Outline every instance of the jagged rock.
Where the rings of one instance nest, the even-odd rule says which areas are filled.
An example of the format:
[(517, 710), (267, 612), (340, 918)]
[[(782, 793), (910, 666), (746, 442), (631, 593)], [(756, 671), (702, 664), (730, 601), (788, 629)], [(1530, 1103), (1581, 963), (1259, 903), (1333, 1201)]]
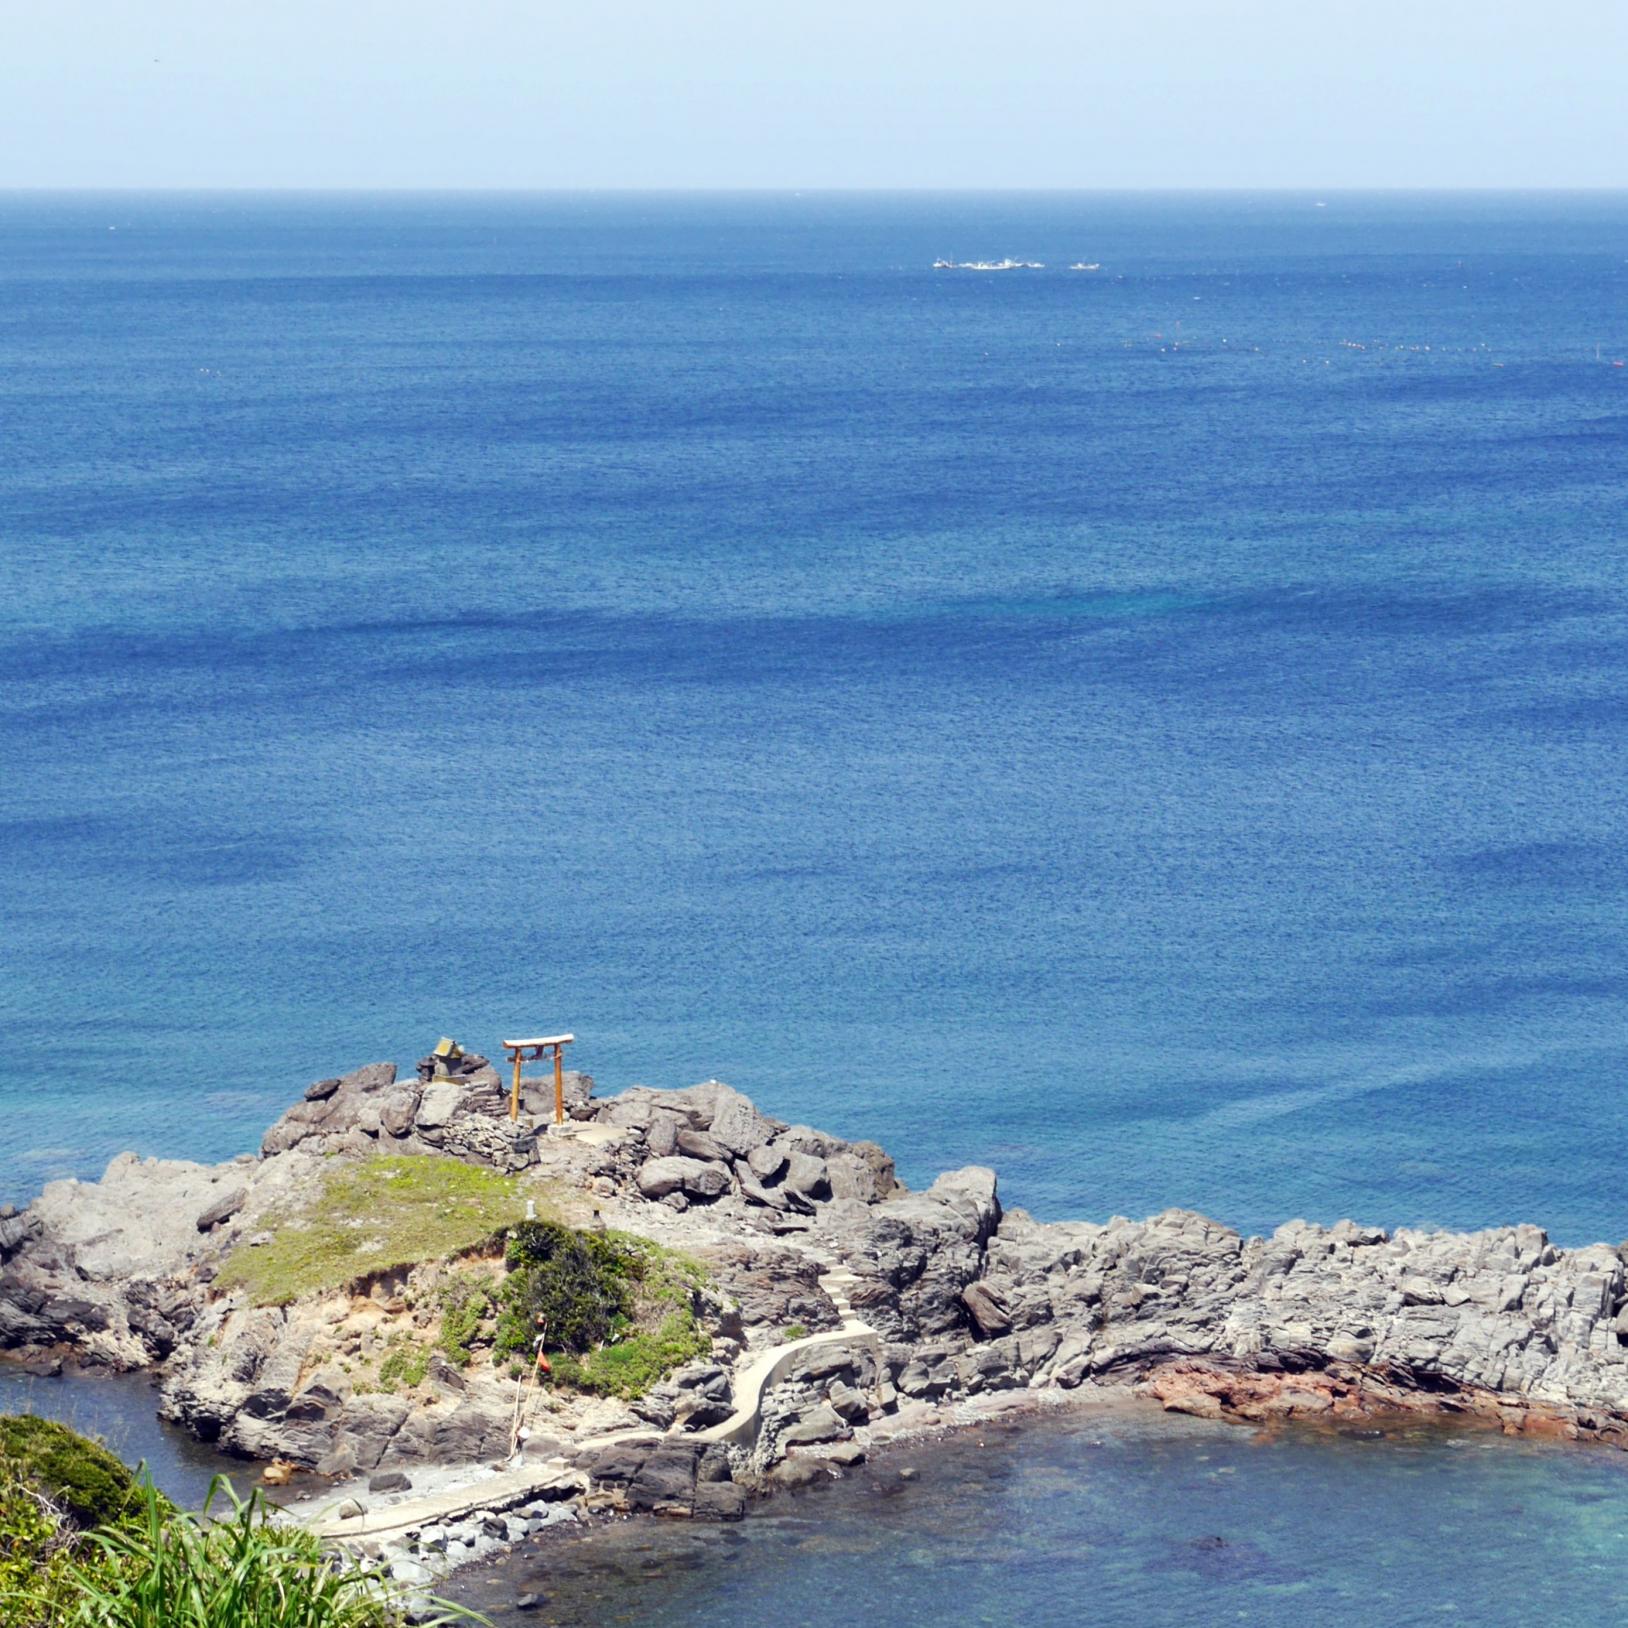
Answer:
[(838, 1380), (829, 1386), (827, 1398), (832, 1409), (847, 1424), (863, 1423), (869, 1416), (869, 1407), (863, 1395), (850, 1385)]
[(851, 1428), (831, 1406), (819, 1405), (780, 1432), (778, 1440), (781, 1447), (821, 1443), (845, 1439), (851, 1435)]
[(752, 1148), (746, 1157), (747, 1166), (760, 1183), (767, 1183), (780, 1176), (786, 1167), (788, 1157), (785, 1150), (770, 1143), (762, 1143)]
[(404, 1087), (395, 1090), (379, 1105), (378, 1116), (381, 1128), (391, 1135), (398, 1138), (407, 1136), (413, 1128), (420, 1101), (420, 1093), (416, 1088)]
[(781, 1185), (787, 1193), (814, 1200), (831, 1196), (831, 1189), (826, 1162), (823, 1158), (793, 1149), (786, 1152), (787, 1166)]
[[(587, 1147), (549, 1142), (559, 1170), (606, 1205), (606, 1219), (702, 1255), (714, 1274), (704, 1315), (719, 1354), (768, 1349), (792, 1328), (831, 1329), (840, 1319), (818, 1276), (835, 1260), (848, 1268), (847, 1302), (882, 1338), (812, 1346), (780, 1377), (764, 1416), (763, 1453), (818, 1446), (892, 1405), (897, 1392), (931, 1402), (1023, 1386), (1068, 1389), (1089, 1381), (1141, 1386), (1169, 1407), (1246, 1418), (1317, 1416), (1348, 1423), (1383, 1408), (1474, 1412), (1507, 1431), (1585, 1435), (1628, 1443), (1628, 1268), (1623, 1247), (1558, 1250), (1536, 1226), (1456, 1234), (1289, 1222), (1267, 1238), (1245, 1238), (1207, 1218), (1176, 1209), (1143, 1221), (1045, 1224), (1001, 1207), (993, 1173), (976, 1167), (943, 1176), (923, 1193), (903, 1193), (882, 1150), (767, 1118), (730, 1088), (712, 1082), (675, 1093), (638, 1088), (582, 1112), (629, 1134)], [(424, 1383), (406, 1393), (354, 1392), (345, 1361), (377, 1362), (390, 1338), (424, 1339), (441, 1268), (426, 1264), (413, 1310), (408, 1268), (289, 1308), (251, 1307), (220, 1270), (231, 1248), (259, 1240), (334, 1159), (369, 1154), (382, 1144), (515, 1170), (541, 1157), (529, 1122), (510, 1123), (503, 1080), (482, 1058), (452, 1080), (397, 1084), (391, 1064), (373, 1065), (310, 1089), (267, 1134), (261, 1159), (210, 1167), (121, 1156), (98, 1183), (53, 1182), (26, 1212), (0, 1207), (0, 1345), (40, 1366), (72, 1359), (118, 1369), (164, 1363), (163, 1413), (230, 1451), (360, 1475), (422, 1460), (487, 1464), (508, 1454), (514, 1383), (484, 1361), (459, 1370), (437, 1352)], [(740, 1507), (727, 1456), (681, 1436), (633, 1444), (592, 1483), (614, 1506), (716, 1514)], [(639, 1402), (646, 1421), (682, 1431), (729, 1415), (728, 1373), (716, 1363), (694, 1363)], [(563, 1403), (582, 1436), (636, 1428), (639, 1418), (620, 1402)], [(540, 1439), (527, 1443), (528, 1460), (554, 1450)], [(808, 1236), (775, 1242), (772, 1233), (795, 1226)]]
[(339, 1140), (370, 1122), (376, 1132), (379, 1106), (375, 1096), (395, 1083), (396, 1069), (393, 1063), (374, 1063), (341, 1077), (331, 1090), (326, 1090), (327, 1082), (318, 1082), (325, 1089), (319, 1098), (308, 1094), (268, 1130), (262, 1141), (262, 1152), (266, 1157), (289, 1150), (313, 1138)]
[(796, 1324), (815, 1332), (836, 1327), (840, 1321), (834, 1305), (819, 1284), (820, 1266), (804, 1254), (781, 1245), (763, 1244), (755, 1248), (734, 1244), (719, 1244), (697, 1252), (712, 1271), (721, 1290), (737, 1303), (739, 1325), (744, 1328), (769, 1328), (777, 1331)]
[(1013, 1326), (1010, 1308), (1005, 1296), (996, 1284), (984, 1279), (968, 1285), (962, 1292), (962, 1299), (980, 1333), (989, 1339), (1008, 1334)]
[(688, 1120), (675, 1113), (662, 1111), (651, 1114), (646, 1136), (646, 1146), (651, 1156), (658, 1158), (670, 1156), (676, 1151), (680, 1126), (688, 1128)]
[(247, 1186), (239, 1186), (230, 1189), (202, 1212), (196, 1219), (196, 1230), (201, 1233), (207, 1233), (214, 1227), (229, 1220), (241, 1211), (248, 1196)]
[(418, 1129), (424, 1131), (440, 1129), (449, 1122), (457, 1106), (462, 1088), (458, 1081), (446, 1079), (433, 1081), (424, 1088), (416, 1109), (415, 1122)]
[(869, 1204), (885, 1200), (899, 1189), (892, 1159), (875, 1142), (859, 1141), (833, 1151), (826, 1159), (829, 1183), (833, 1197)]
[(725, 1151), (709, 1132), (684, 1127), (677, 1130), (675, 1136), (677, 1151), (683, 1155), (708, 1162), (724, 1163), (726, 1159)]
[(676, 1155), (647, 1160), (637, 1173), (638, 1188), (646, 1197), (658, 1199), (680, 1191), (691, 1197), (706, 1199), (717, 1197), (729, 1187), (728, 1172), (718, 1165)]
[(749, 1202), (782, 1212), (790, 1208), (790, 1196), (782, 1190), (765, 1188), (753, 1177), (737, 1167), (737, 1180), (741, 1193)]
[(702, 1086), (693, 1088), (686, 1094), (704, 1104), (706, 1118), (703, 1126), (721, 1148), (738, 1157), (749, 1155), (752, 1149), (768, 1141), (784, 1125), (759, 1112), (747, 1097), (718, 1082), (709, 1082)]

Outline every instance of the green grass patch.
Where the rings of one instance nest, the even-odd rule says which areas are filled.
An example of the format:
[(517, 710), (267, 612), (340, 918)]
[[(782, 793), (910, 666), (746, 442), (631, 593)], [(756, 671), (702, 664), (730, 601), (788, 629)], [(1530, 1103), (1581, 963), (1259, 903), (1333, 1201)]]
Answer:
[(440, 1289), (441, 1329), (436, 1343), (453, 1366), (464, 1367), (470, 1360), (473, 1346), (480, 1337), (485, 1320), (494, 1307), (495, 1300), (490, 1279), (483, 1276), (457, 1277)]
[(625, 1399), (640, 1397), (680, 1365), (709, 1353), (712, 1341), (691, 1310), (684, 1309), (671, 1311), (654, 1329), (632, 1328), (613, 1342), (581, 1356), (562, 1356), (554, 1359), (554, 1384), (586, 1393)]
[(257, 1248), (240, 1243), (223, 1267), (218, 1280), (223, 1287), (243, 1286), (257, 1305), (280, 1305), (344, 1286), (372, 1272), (455, 1256), (490, 1242), (524, 1213), (517, 1180), (448, 1157), (403, 1154), (338, 1165), (325, 1172), (319, 1193), (299, 1208), (267, 1218), (274, 1240)]
[(494, 1337), (494, 1361), (532, 1352), (541, 1318), (544, 1322), (556, 1387), (621, 1398), (638, 1397), (679, 1365), (710, 1351), (710, 1339), (697, 1314), (707, 1272), (698, 1262), (628, 1233), (578, 1231), (554, 1222), (524, 1223), (512, 1232), (505, 1259), (511, 1270), (497, 1296), (499, 1311)]
[(809, 1331), (806, 1326), (799, 1323), (794, 1323), (786, 1326), (782, 1331), (782, 1341), (788, 1343), (807, 1337)]
[(0, 1463), (11, 1481), (31, 1483), (81, 1527), (94, 1527), (115, 1521), (140, 1504), (139, 1486), (133, 1473), (106, 1449), (52, 1420), (29, 1415), (0, 1415)]

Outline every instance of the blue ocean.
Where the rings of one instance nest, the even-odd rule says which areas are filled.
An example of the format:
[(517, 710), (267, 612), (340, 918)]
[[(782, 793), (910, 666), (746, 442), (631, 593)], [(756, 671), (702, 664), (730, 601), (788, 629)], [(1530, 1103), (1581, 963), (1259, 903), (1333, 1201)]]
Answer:
[[(996, 1165), (1006, 1201), (1052, 1219), (1193, 1206), (1250, 1231), (1295, 1218), (1469, 1227), (1531, 1219), (1565, 1243), (1628, 1237), (1628, 273), (1628, 196), (328, 196), (0, 195), (0, 923), (0, 1200), (99, 1169), (119, 1149), (217, 1159), (243, 1150), (308, 1080), (381, 1058), (408, 1064), (444, 1033), (489, 1053), (503, 1035), (570, 1029), (599, 1090), (723, 1077), (781, 1116), (883, 1141), (913, 1184), (965, 1161)], [(1412, 1458), (1364, 1478), (1243, 1454), (1255, 1501), (1328, 1483), (1391, 1509)], [(1628, 1510), (1615, 1460), (1527, 1453), (1488, 1462), (1487, 1476), (1611, 1480), (1611, 1563), (1620, 1570)], [(988, 273), (934, 260), (1042, 262)], [(1167, 1621), (1120, 1602), (1101, 1621)]]

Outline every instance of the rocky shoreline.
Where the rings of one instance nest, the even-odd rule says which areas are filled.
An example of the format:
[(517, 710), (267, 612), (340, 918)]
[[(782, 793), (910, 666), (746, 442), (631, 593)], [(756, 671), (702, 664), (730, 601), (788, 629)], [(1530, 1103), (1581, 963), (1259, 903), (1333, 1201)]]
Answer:
[[(1628, 1443), (1628, 1279), (1623, 1248), (1558, 1249), (1533, 1225), (1462, 1234), (1292, 1223), (1251, 1239), (1193, 1212), (1171, 1210), (1143, 1221), (1041, 1223), (1000, 1203), (994, 1171), (970, 1166), (909, 1193), (882, 1148), (781, 1122), (717, 1081), (677, 1091), (636, 1087), (601, 1102), (584, 1075), (569, 1078), (570, 1125), (548, 1135), (551, 1094), (528, 1088), (525, 1114), (511, 1122), (497, 1070), (473, 1057), (448, 1077), (400, 1081), (389, 1063), (318, 1082), (267, 1132), (260, 1151), (217, 1166), (119, 1156), (99, 1182), (53, 1182), (25, 1211), (0, 1210), (0, 1352), (41, 1372), (72, 1365), (157, 1372), (162, 1414), (228, 1451), (328, 1478), (320, 1516), (335, 1536), (389, 1558), (415, 1583), (579, 1512), (622, 1511), (729, 1520), (762, 1490), (840, 1472), (890, 1436), (952, 1417), (1080, 1391), (1137, 1394), (1176, 1411), (1227, 1419), (1353, 1421), (1400, 1413), (1483, 1419), (1503, 1430)], [(335, 1173), (386, 1154), (439, 1157), (503, 1176), (574, 1224), (631, 1233), (699, 1263), (692, 1308), (710, 1346), (634, 1396), (541, 1392), (527, 1406), (522, 1450), (512, 1453), (518, 1396), (514, 1373), (486, 1360), (449, 1361), (434, 1308), (465, 1273), (502, 1270), (501, 1244), (356, 1274), (340, 1288), (259, 1304), (231, 1274)], [(411, 1348), (427, 1357), (394, 1388), (363, 1381), (386, 1353)], [(435, 1497), (454, 1510), (464, 1476), (469, 1512), (433, 1519)]]

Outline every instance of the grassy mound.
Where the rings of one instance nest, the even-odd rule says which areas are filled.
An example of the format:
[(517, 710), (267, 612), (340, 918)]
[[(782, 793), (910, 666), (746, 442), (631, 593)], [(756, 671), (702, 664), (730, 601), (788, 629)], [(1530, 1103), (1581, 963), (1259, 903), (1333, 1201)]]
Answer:
[(224, 1286), (244, 1286), (256, 1304), (287, 1304), (302, 1297), (339, 1288), (375, 1271), (455, 1256), (489, 1242), (523, 1215), (517, 1179), (444, 1156), (379, 1156), (358, 1164), (335, 1164), (316, 1197), (297, 1210), (268, 1218), (274, 1241), (255, 1248), (241, 1243), (226, 1261), (218, 1280)]
[(110, 1452), (55, 1421), (28, 1415), (0, 1415), (0, 1463), (11, 1481), (29, 1483), (82, 1528), (112, 1524), (140, 1504), (140, 1491), (135, 1475)]
[(622, 1398), (638, 1397), (682, 1363), (710, 1351), (710, 1340), (698, 1315), (704, 1268), (646, 1239), (613, 1231), (600, 1234), (579, 1231), (551, 1222), (524, 1223), (512, 1232), (505, 1257), (511, 1272), (500, 1290), (493, 1356), (531, 1356), (539, 1318), (546, 1319), (547, 1347), (553, 1358), (553, 1383), (558, 1387)]

